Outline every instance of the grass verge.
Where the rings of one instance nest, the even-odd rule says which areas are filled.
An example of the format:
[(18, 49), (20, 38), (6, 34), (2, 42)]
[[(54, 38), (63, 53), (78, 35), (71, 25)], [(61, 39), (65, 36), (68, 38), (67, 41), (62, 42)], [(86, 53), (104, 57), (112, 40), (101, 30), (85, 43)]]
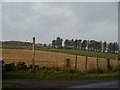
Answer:
[(40, 70), (33, 73), (34, 72), (30, 72), (23, 70), (25, 71), (15, 71), (11, 72), (3, 73), (3, 79), (94, 79), (92, 78), (96, 79), (111, 78), (115, 78), (119, 76), (120, 76), (120, 72), (116, 72), (102, 73), (81, 73), (77, 71), (61, 71), (47, 70)]
[(2, 88), (15, 88), (13, 87), (15, 86), (10, 83), (3, 81), (2, 84)]

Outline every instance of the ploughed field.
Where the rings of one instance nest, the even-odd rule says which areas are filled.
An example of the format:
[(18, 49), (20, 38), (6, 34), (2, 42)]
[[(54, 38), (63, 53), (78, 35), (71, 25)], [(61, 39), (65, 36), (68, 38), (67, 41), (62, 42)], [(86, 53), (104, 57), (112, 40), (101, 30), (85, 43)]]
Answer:
[[(70, 67), (73, 68), (75, 67), (75, 64), (76, 56), (71, 54), (54, 52), (46, 51), (36, 50), (35, 53), (35, 64), (40, 66), (55, 67), (64, 67), (65, 65), (66, 59), (69, 58), (70, 60)], [(27, 64), (31, 64), (32, 62), (33, 53), (32, 50), (15, 49), (14, 49), (2, 49), (2, 56), (6, 64), (7, 63), (15, 63), (20, 61), (24, 61)], [(77, 58), (78, 62), (77, 63), (77, 68), (81, 70), (82, 71), (86, 70), (85, 69), (86, 60), (86, 56), (82, 56), (78, 55)], [(93, 70), (97, 68), (97, 63), (96, 65), (97, 61), (97, 57), (88, 57), (88, 59), (87, 66), (89, 70)], [(98, 67), (103, 70), (107, 70), (107, 62), (106, 58), (99, 58), (98, 63)], [(120, 61), (115, 60), (111, 59), (110, 58), (110, 63), (112, 67), (113, 70), (117, 69), (118, 63), (120, 66)]]

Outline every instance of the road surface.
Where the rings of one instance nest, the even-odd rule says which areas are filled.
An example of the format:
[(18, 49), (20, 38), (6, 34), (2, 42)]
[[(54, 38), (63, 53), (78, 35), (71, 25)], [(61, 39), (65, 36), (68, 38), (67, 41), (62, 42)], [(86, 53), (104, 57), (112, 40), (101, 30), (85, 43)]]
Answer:
[(70, 88), (118, 88), (118, 82), (120, 82), (120, 79), (119, 81), (117, 80), (113, 80), (111, 81), (101, 82), (88, 84), (80, 85), (69, 87)]
[(58, 90), (67, 90), (65, 89), (69, 90), (71, 88), (118, 88), (118, 84), (120, 81), (120, 79), (118, 82), (118, 79), (89, 79), (73, 80), (37, 80), (34, 79), (32, 80), (33, 79), (29, 80), (24, 79), (26, 80), (16, 79), (13, 79), (9, 80), (3, 80), (3, 81), (11, 84), (15, 86), (14, 88), (56, 88), (56, 90), (57, 90), (58, 87)]

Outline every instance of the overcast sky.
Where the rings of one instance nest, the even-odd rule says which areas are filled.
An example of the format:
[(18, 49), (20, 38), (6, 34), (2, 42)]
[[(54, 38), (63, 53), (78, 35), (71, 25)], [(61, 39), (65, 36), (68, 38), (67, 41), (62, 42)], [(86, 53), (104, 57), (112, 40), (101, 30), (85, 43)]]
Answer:
[(12, 2), (6, 2), (2, 3), (2, 11), (0, 9), (0, 13), (2, 12), (2, 35), (3, 35), (2, 39), (5, 40), (17, 40), (24, 41), (28, 39), (32, 42), (32, 37), (35, 36), (36, 37), (36, 41), (42, 43), (47, 43), (47, 44), (52, 42), (52, 40), (59, 36), (60, 37), (65, 40), (66, 39), (84, 39), (89, 40), (93, 39), (98, 41), (102, 40), (103, 41), (114, 42), (118, 41), (118, 3), (116, 2), (102, 2), (104, 3), (96, 2), (74, 2), (76, 3), (70, 2), (66, 2), (68, 3), (62, 2), (56, 2), (58, 3), (53, 2), (49, 3), (50, 2), (43, 2), (45, 3), (39, 2), (34, 3), (24, 2), (23, 3), (17, 2), (18, 3)]

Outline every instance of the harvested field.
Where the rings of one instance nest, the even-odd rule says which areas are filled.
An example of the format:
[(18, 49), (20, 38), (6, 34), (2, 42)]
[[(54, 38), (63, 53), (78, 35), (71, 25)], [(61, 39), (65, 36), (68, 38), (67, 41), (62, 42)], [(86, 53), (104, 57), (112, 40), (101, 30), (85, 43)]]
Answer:
[[(65, 63), (65, 61), (68, 57), (70, 60), (70, 64), (71, 68), (74, 68), (75, 64), (75, 62), (76, 56), (74, 55), (62, 53), (51, 52), (45, 51), (36, 50), (35, 54), (36, 58), (35, 59), (35, 63), (40, 66), (45, 66), (54, 67), (52, 66), (64, 67)], [(25, 63), (30, 64), (32, 61), (32, 50), (28, 50), (14, 49), (2, 49), (2, 56), (6, 63), (13, 63), (13, 62), (15, 63), (20, 61), (24, 61)], [(78, 56), (78, 58), (77, 67), (82, 71), (86, 70), (85, 69), (86, 57), (84, 56)], [(89, 70), (97, 69), (96, 68), (96, 57), (88, 57), (88, 59), (87, 66)], [(107, 70), (107, 62), (105, 58), (99, 58), (98, 67), (104, 70)], [(118, 65), (118, 62), (120, 65), (120, 61), (119, 63), (117, 60), (110, 60), (110, 63), (113, 69), (116, 69)]]

